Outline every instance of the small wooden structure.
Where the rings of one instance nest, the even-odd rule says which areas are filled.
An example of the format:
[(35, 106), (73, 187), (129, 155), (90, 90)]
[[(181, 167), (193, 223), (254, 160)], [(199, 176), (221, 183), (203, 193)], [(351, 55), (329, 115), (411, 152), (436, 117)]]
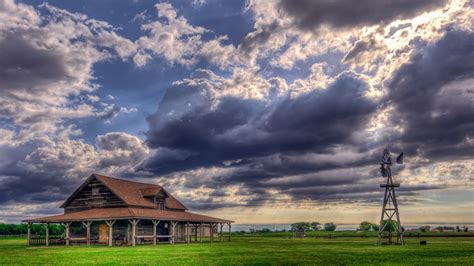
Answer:
[[(177, 242), (188, 243), (193, 241), (200, 242), (205, 238), (212, 242), (218, 240), (223, 242), (223, 226), (228, 225), (228, 241), (230, 241), (231, 225), (232, 221), (198, 214), (187, 211), (186, 207), (162, 187), (154, 184), (134, 182), (96, 174), (92, 174), (61, 206), (64, 210), (64, 214), (23, 220), (28, 223), (28, 244), (61, 245), (84, 244), (89, 245), (93, 244), (114, 245), (127, 245), (167, 243), (173, 244)], [(65, 227), (64, 236), (50, 236), (49, 227), (50, 223), (59, 223)], [(45, 236), (32, 236), (30, 228), (32, 223), (41, 223), (45, 225)]]
[(298, 228), (300, 229), (296, 230), (295, 235), (295, 237), (300, 238), (304, 238), (305, 236), (305, 229), (303, 228)]

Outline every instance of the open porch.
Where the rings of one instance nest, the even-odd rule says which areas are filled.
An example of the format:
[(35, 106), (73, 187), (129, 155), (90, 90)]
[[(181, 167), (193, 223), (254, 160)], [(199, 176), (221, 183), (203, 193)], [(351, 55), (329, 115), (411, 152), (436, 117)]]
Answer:
[[(230, 241), (231, 229), (231, 221), (211, 217), (187, 212), (166, 211), (153, 209), (131, 208), (104, 208), (87, 210), (40, 218), (25, 220), (28, 224), (28, 245), (35, 245), (107, 245), (112, 246), (129, 245), (134, 246), (139, 244), (182, 243), (201, 242)], [(51, 236), (49, 228), (49, 224), (61, 224), (64, 228), (64, 234), (60, 236)], [(45, 235), (31, 235), (31, 226), (34, 222), (45, 225)], [(224, 226), (228, 230), (224, 237)]]

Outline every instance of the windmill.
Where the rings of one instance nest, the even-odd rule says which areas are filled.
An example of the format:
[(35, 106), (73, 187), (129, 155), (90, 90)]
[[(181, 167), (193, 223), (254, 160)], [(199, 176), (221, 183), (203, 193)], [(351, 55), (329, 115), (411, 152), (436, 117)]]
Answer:
[[(384, 149), (380, 168), (382, 176), (386, 178), (386, 182), (384, 184), (380, 184), (380, 187), (385, 188), (385, 191), (383, 203), (379, 230), (378, 235), (378, 244), (397, 244), (404, 245), (403, 233), (398, 209), (398, 205), (396, 197), (395, 188), (400, 186), (399, 182), (394, 184), (391, 173), (391, 167), (392, 163), (390, 154), (388, 149)], [(403, 152), (397, 157), (396, 162), (400, 164), (403, 163)], [(395, 232), (396, 236), (396, 241), (392, 243), (392, 237)], [(387, 239), (387, 243), (383, 241)], [(396, 224), (394, 221), (396, 218)]]

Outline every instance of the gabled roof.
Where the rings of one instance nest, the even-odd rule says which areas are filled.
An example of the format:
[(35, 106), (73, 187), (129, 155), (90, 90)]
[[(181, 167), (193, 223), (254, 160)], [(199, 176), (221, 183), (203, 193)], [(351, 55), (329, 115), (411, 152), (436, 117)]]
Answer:
[(63, 214), (25, 220), (22, 222), (58, 222), (95, 220), (114, 219), (153, 219), (167, 221), (202, 222), (225, 223), (233, 222), (233, 221), (207, 216), (193, 213), (186, 211), (170, 211), (154, 209), (125, 207), (123, 208), (97, 208), (81, 211)]
[(118, 197), (122, 200), (129, 206), (152, 208), (157, 208), (157, 206), (142, 194), (142, 190), (151, 191), (159, 191), (163, 189), (168, 196), (166, 199), (166, 208), (186, 210), (187, 208), (180, 202), (160, 186), (153, 184), (130, 181), (106, 176), (97, 174), (92, 174), (61, 206), (63, 209), (93, 178), (95, 178), (114, 193)]

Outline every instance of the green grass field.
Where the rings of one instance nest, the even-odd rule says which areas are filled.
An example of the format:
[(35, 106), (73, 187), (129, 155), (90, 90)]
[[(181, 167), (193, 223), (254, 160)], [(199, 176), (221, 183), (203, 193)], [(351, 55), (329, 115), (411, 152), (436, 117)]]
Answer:
[(419, 239), (409, 238), (406, 246), (375, 246), (375, 238), (346, 237), (326, 238), (320, 238), (308, 237), (303, 239), (293, 238), (286, 234), (271, 234), (233, 236), (232, 242), (198, 243), (150, 246), (124, 247), (79, 246), (71, 247), (30, 247), (26, 245), (26, 240), (17, 238), (0, 238), (0, 265), (9, 264), (58, 264), (62, 265), (85, 264), (121, 264), (204, 265), (253, 264), (322, 264), (326, 265), (341, 264), (363, 265), (372, 264), (395, 265), (427, 265), (474, 265), (474, 237), (447, 237), (425, 238), (428, 242), (428, 246), (419, 246)]

